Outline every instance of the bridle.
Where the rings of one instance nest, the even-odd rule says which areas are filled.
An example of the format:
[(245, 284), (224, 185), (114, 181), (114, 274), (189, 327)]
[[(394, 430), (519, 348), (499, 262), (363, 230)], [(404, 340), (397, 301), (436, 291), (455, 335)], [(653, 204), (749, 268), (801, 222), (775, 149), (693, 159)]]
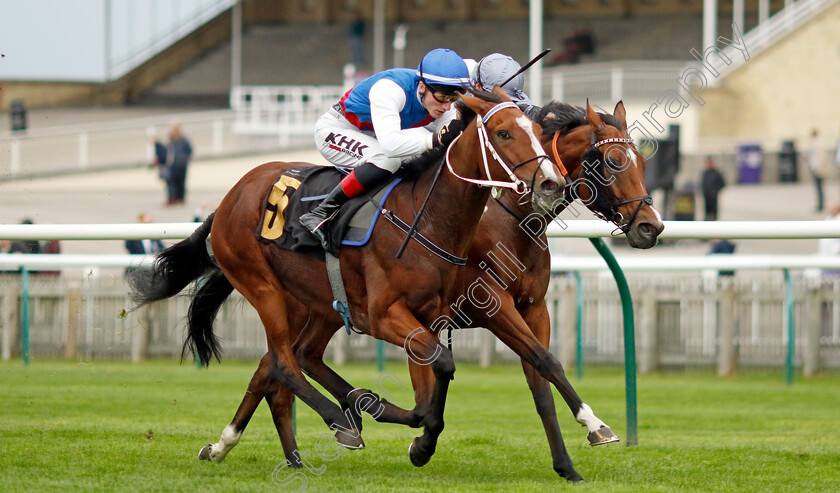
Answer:
[[(535, 160), (550, 159), (547, 155), (536, 155), (512, 166), (507, 163), (497, 150), (487, 132), (486, 125), (490, 118), (499, 111), (507, 108), (520, 110), (514, 102), (507, 101), (497, 104), (492, 108), (480, 119), (475, 119), (485, 172), (487, 179), (476, 179), (462, 176), (457, 174), (452, 167), (449, 153), (463, 133), (456, 137), (446, 150), (445, 160), (447, 168), (452, 175), (464, 181), (482, 186), (505, 188), (513, 190), (516, 194), (523, 196), (532, 192), (537, 170), (535, 170), (530, 186), (514, 174), (515, 170), (528, 163)], [(488, 151), (493, 160), (497, 162), (508, 175), (509, 181), (492, 180), (489, 166)]]
[[(593, 212), (600, 218), (606, 221), (611, 222), (617, 226), (616, 232), (628, 233), (642, 207), (653, 204), (653, 198), (648, 194), (638, 197), (622, 200), (615, 196), (611, 189), (600, 180), (593, 180), (600, 186), (593, 193), (603, 193), (608, 200), (606, 204), (599, 204), (596, 200)], [(593, 130), (590, 140), (590, 148), (583, 154), (598, 153), (597, 165), (591, 168), (583, 166), (582, 174), (584, 178), (588, 173), (596, 171), (605, 179), (604, 167), (606, 163), (606, 157), (599, 148), (607, 144), (620, 143), (632, 144), (634, 139), (625, 137), (609, 138), (597, 141)], [(624, 217), (619, 211), (618, 207), (635, 202), (639, 203), (626, 221)], [(556, 138), (552, 149), (556, 154)], [(574, 186), (574, 182), (568, 186)]]

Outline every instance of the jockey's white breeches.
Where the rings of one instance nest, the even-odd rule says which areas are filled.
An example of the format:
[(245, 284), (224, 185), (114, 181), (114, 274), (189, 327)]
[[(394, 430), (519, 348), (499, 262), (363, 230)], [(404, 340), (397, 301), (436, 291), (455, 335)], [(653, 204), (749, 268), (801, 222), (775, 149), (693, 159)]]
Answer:
[(381, 146), (372, 132), (362, 131), (352, 124), (336, 110), (332, 108), (317, 120), (315, 125), (314, 138), (316, 146), (326, 160), (337, 166), (354, 167), (362, 163), (367, 162), (379, 168), (395, 173), (402, 163), (401, 159), (386, 156)]

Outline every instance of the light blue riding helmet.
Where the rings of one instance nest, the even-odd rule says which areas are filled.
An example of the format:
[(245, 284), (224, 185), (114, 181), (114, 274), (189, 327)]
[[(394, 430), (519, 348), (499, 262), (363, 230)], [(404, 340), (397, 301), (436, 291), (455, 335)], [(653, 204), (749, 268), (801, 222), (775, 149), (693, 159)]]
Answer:
[(470, 84), (469, 71), (463, 59), (453, 50), (440, 48), (431, 51), (424, 56), (417, 69), (416, 74), (425, 84), (435, 91), (446, 93), (463, 92), (465, 86)]
[(510, 81), (502, 86), (509, 96), (529, 117), (534, 118), (540, 109), (534, 106), (530, 99), (524, 92), (524, 76), (521, 72), (511, 79), (510, 78), (520, 70), (520, 64), (510, 56), (494, 53), (484, 57), (472, 68), (471, 81), (473, 85), (480, 84), (484, 90), (491, 91), (494, 86), (500, 85), (509, 79)]

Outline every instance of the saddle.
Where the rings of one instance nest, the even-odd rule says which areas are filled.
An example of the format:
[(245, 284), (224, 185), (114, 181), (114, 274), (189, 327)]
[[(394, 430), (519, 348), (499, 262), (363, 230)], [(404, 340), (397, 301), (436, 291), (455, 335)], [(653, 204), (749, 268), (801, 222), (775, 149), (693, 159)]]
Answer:
[[(325, 253), (319, 242), (298, 220), (300, 216), (314, 209), (351, 169), (328, 166), (291, 167), (278, 176), (263, 202), (260, 221), (256, 233), (258, 240), (263, 243), (272, 243), (283, 249), (305, 253), (320, 259), (325, 259)], [(350, 200), (342, 206), (338, 216), (328, 223), (328, 234), (332, 248), (331, 254), (337, 255), (337, 245), (362, 246), (366, 244), (381, 213), (382, 204), (393, 189), (402, 179), (396, 178), (377, 189), (372, 190)]]

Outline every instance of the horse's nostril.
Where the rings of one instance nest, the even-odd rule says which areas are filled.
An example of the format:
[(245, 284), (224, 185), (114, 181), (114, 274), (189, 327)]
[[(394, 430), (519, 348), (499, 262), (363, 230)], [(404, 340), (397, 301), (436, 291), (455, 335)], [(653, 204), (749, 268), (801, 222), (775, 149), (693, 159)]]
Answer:
[(541, 194), (553, 194), (559, 189), (559, 185), (555, 182), (551, 180), (544, 180), (539, 187)]
[(649, 223), (643, 222), (638, 225), (639, 233), (646, 237), (654, 237), (658, 235), (657, 229), (654, 225)]

